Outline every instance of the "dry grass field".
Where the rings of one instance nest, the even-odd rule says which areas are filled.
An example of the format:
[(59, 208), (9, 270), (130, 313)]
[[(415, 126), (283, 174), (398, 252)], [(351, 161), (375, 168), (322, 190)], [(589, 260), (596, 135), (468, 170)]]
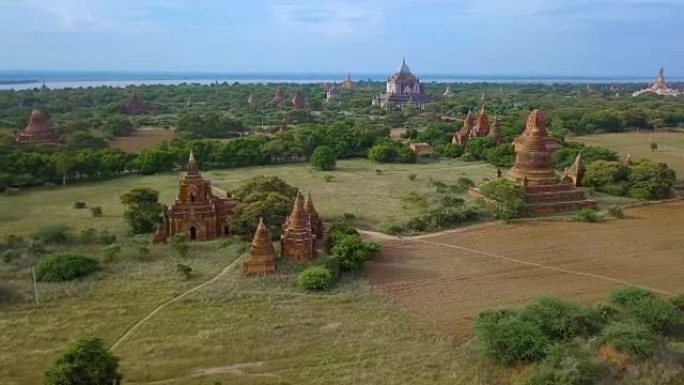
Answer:
[(628, 284), (638, 285), (664, 293), (684, 292), (684, 239), (678, 229), (684, 228), (684, 201), (674, 203), (646, 206), (626, 210), (627, 219), (595, 223), (556, 221), (537, 221), (515, 224), (493, 224), (462, 231), (387, 242), (380, 258), (369, 268), (368, 277), (374, 289), (386, 294), (402, 307), (414, 312), (419, 319), (430, 323), (462, 340), (471, 336), (473, 319), (480, 311), (494, 307), (520, 305), (543, 295), (553, 295), (568, 300), (589, 303), (604, 299), (609, 291)]
[(176, 136), (174, 130), (152, 127), (141, 127), (131, 135), (124, 137), (119, 137), (112, 140), (108, 143), (110, 147), (129, 153), (137, 153), (145, 149), (158, 146), (165, 141), (170, 141)]
[[(603, 134), (568, 138), (569, 140), (581, 142), (593, 146), (599, 146), (608, 148), (618, 152), (623, 157), (630, 153), (633, 160), (645, 158), (667, 163), (670, 167), (676, 171), (679, 180), (684, 179), (684, 132), (660, 132), (642, 131), (638, 134), (634, 132), (628, 133)], [(658, 150), (654, 152), (650, 148), (651, 141), (658, 143)]]
[[(203, 172), (204, 176), (218, 187), (224, 189), (235, 188), (244, 180), (257, 175), (277, 176), (304, 191), (310, 189), (319, 213), (328, 220), (340, 217), (346, 213), (357, 216), (360, 225), (378, 230), (387, 224), (403, 222), (418, 214), (418, 207), (406, 207), (401, 198), (414, 191), (420, 193), (428, 191), (427, 182), (431, 178), (447, 183), (455, 183), (459, 177), (467, 176), (478, 183), (484, 178), (492, 176), (496, 170), (487, 164), (453, 161), (424, 164), (377, 164), (361, 159), (339, 161), (337, 170), (330, 172), (312, 171), (307, 163), (264, 167), (255, 167)], [(0, 196), (0, 234), (29, 232), (42, 225), (57, 223), (63, 223), (78, 228), (92, 227), (111, 231), (118, 234), (125, 234), (122, 218), (123, 208), (119, 201), (121, 195), (133, 188), (140, 187), (153, 188), (160, 192), (160, 201), (170, 205), (176, 194), (181, 174), (165, 174), (153, 176), (133, 176), (107, 181), (47, 189), (43, 188), (28, 189), (17, 196)], [(84, 201), (89, 206), (101, 206), (105, 216), (92, 219), (89, 210), (76, 210), (72, 208), (73, 201)], [(330, 183), (324, 180), (325, 175), (331, 175), (333, 179)], [(409, 174), (418, 174), (413, 182), (408, 179)]]

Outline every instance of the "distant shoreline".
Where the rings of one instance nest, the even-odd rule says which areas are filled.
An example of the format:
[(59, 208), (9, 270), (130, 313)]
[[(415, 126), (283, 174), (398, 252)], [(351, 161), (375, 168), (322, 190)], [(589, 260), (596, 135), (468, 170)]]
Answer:
[[(192, 73), (150, 72), (62, 71), (18, 71), (0, 70), (0, 90), (28, 90), (41, 87), (43, 82), (52, 89), (100, 87), (111, 87), (124, 88), (128, 86), (195, 84), (206, 85), (214, 83), (269, 84), (289, 84), (340, 83), (347, 77), (346, 73), (227, 73), (213, 72)], [(416, 73), (424, 83), (479, 83), (522, 84), (651, 84), (655, 77), (626, 77), (534, 76), (500, 75), (464, 75), (442, 74), (424, 74)], [(356, 81), (386, 82), (388, 74), (370, 73), (351, 73), (351, 77)], [(684, 82), (684, 77), (671, 77), (667, 80), (673, 83)]]

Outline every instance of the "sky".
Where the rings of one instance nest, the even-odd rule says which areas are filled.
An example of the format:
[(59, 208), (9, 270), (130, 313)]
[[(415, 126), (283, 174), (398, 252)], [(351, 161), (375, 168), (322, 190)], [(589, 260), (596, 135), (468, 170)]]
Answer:
[(663, 65), (667, 74), (684, 77), (684, 0), (193, 0), (0, 0), (0, 70), (176, 71), (259, 72), (390, 73), (398, 68), (404, 55), (414, 73), (474, 75), (651, 76)]

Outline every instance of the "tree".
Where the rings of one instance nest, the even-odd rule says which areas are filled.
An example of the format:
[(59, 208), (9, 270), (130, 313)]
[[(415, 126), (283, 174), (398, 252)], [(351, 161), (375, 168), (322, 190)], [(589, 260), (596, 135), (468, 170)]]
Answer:
[(158, 199), (159, 193), (155, 190), (147, 188), (136, 188), (120, 197), (121, 203), (128, 208), (124, 213), (124, 218), (128, 223), (131, 230), (134, 234), (148, 233), (154, 231), (160, 220), (160, 214), (162, 209), (162, 205), (158, 203)]
[(52, 368), (48, 369), (45, 374), (45, 385), (114, 385), (119, 384), (121, 380), (121, 376), (118, 372), (118, 358), (111, 354), (105, 347), (103, 341), (97, 338), (86, 338), (78, 341), (70, 345), (57, 359)]
[(525, 192), (522, 187), (506, 179), (501, 178), (494, 181), (487, 183), (480, 187), (480, 191), (484, 198), (481, 202), (492, 212), (496, 218), (507, 220), (522, 216), (526, 201)]
[(233, 231), (238, 234), (251, 234), (255, 231), (260, 217), (269, 225), (272, 235), (276, 235), (292, 209), (297, 189), (289, 185), (280, 178), (260, 176), (246, 181), (231, 194), (241, 202), (237, 205), (233, 218)]
[(467, 142), (465, 152), (471, 154), (475, 159), (484, 160), (486, 159), (488, 150), (496, 147), (496, 139), (492, 137), (475, 137), (477, 138), (472, 138)]
[(631, 173), (628, 178), (629, 185), (628, 194), (632, 197), (642, 199), (652, 199), (650, 200), (664, 199), (670, 197), (672, 187), (676, 181), (676, 173), (671, 169), (669, 169), (665, 163), (658, 163), (646, 160), (643, 160), (634, 166)]
[(133, 123), (127, 118), (123, 116), (119, 115), (115, 115), (106, 120), (104, 124), (104, 130), (114, 136), (127, 136), (134, 132), (134, 128)]
[(626, 181), (631, 172), (630, 168), (616, 161), (612, 161), (598, 160), (587, 166), (586, 172), (583, 180), (583, 184), (589, 187), (594, 187), (600, 189), (605, 186)]
[(314, 151), (311, 157), (310, 162), (312, 168), (327, 171), (335, 169), (336, 165), (336, 155), (334, 151), (329, 147), (325, 146), (318, 146)]

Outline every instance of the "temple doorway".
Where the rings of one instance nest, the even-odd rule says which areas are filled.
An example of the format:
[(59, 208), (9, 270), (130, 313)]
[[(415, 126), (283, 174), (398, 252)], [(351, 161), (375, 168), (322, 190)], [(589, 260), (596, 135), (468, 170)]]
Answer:
[(195, 227), (193, 226), (191, 226), (189, 230), (189, 239), (192, 240), (196, 240), (197, 236), (197, 232)]
[(229, 234), (229, 226), (224, 226), (224, 236), (228, 236)]

